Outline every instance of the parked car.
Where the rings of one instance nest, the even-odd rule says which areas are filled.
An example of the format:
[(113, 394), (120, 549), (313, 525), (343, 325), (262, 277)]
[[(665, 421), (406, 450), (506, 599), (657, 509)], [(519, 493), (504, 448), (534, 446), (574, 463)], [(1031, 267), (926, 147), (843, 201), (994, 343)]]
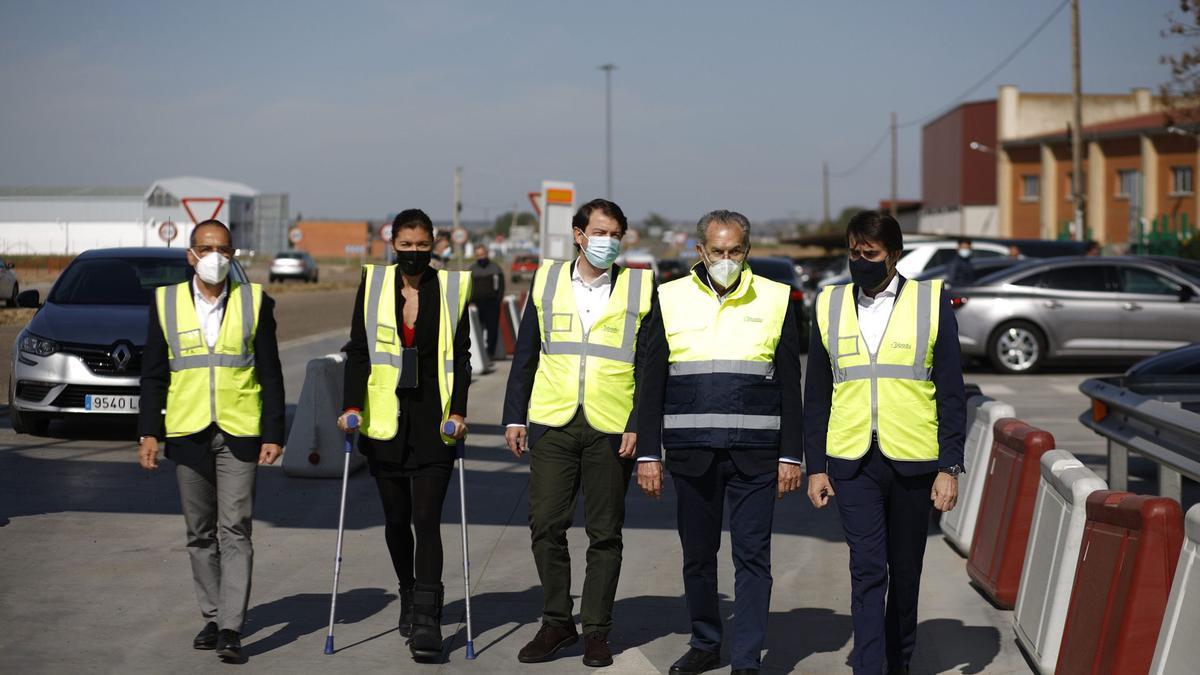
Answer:
[(273, 261), (269, 271), (269, 281), (273, 283), (281, 280), (292, 279), (306, 281), (312, 283), (317, 283), (319, 279), (319, 266), (308, 252), (292, 250), (278, 253)]
[(783, 284), (791, 288), (790, 294), (791, 304), (797, 320), (801, 339), (801, 352), (808, 352), (809, 329), (808, 310), (805, 304), (805, 292), (800, 280), (795, 271), (795, 264), (787, 257), (750, 257), (746, 260), (754, 274)]
[(658, 273), (657, 282), (661, 284), (689, 274), (690, 268), (684, 261), (678, 258), (672, 258), (668, 259), (663, 259), (658, 261)]
[[(9, 384), (10, 420), (17, 433), (44, 433), (52, 418), (101, 414), (135, 415), (138, 411), (141, 359), (148, 328), (148, 310), (156, 287), (191, 279), (195, 271), (187, 262), (185, 249), (151, 248), (92, 249), (77, 256), (60, 275), (40, 309), (18, 336), (13, 347)], [(20, 306), (37, 308), (40, 297), (36, 289), (20, 293)], [(236, 259), (230, 269), (230, 278), (243, 284), (248, 279)]]
[(1133, 257), (1075, 257), (1027, 261), (981, 279), (973, 286), (954, 290), (951, 299), (959, 325), (960, 342), (964, 355), (988, 358), (996, 370), (1003, 373), (1030, 373), (1052, 360), (1083, 357), (1128, 359), (1144, 357), (1187, 344), (1200, 335), (1200, 282), (1150, 259)]
[[(1024, 260), (1016, 258), (1008, 258), (992, 257), (973, 260), (971, 266), (972, 272), (970, 283), (961, 285), (969, 285), (982, 278), (1024, 262)], [(929, 268), (914, 277), (914, 280), (947, 279), (953, 270), (950, 264)], [(948, 282), (946, 288), (951, 287)]]
[(15, 272), (13, 263), (0, 258), (0, 299), (4, 299), (8, 307), (17, 307), (17, 297), (20, 292), (19, 283)]
[[(915, 241), (905, 244), (903, 253), (896, 266), (899, 273), (907, 278), (913, 278), (930, 268), (948, 265), (957, 255), (957, 240), (929, 240), (925, 241)], [(974, 242), (972, 246), (972, 263), (992, 258), (1009, 256), (1009, 246), (987, 242)], [(844, 260), (838, 275), (821, 280), (817, 286), (822, 287), (829, 285), (851, 283), (848, 268), (848, 260)]]
[(650, 270), (653, 275), (657, 277), (659, 273), (658, 262), (654, 256), (649, 252), (643, 249), (633, 249), (622, 252), (615, 262), (620, 266), (632, 269), (643, 269)]
[(1144, 256), (1144, 258), (1165, 266), (1169, 267), (1180, 273), (1193, 279), (1200, 280), (1200, 261), (1170, 256), (1151, 255), (1153, 256)]
[(523, 253), (515, 255), (510, 267), (510, 274), (512, 281), (531, 281), (539, 265), (539, 258), (537, 254), (527, 253)]

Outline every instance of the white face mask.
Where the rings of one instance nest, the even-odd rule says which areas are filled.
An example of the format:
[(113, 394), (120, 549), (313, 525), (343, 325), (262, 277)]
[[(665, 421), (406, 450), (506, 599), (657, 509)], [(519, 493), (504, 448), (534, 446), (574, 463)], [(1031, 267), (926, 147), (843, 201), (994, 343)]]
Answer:
[(715, 262), (710, 262), (706, 255), (705, 262), (710, 279), (716, 284), (727, 290), (738, 277), (741, 271), (742, 267), (741, 263), (728, 258), (723, 258)]
[(209, 284), (217, 284), (222, 282), (227, 278), (231, 264), (230, 260), (214, 250), (203, 257), (197, 255), (198, 261), (195, 271), (202, 281)]

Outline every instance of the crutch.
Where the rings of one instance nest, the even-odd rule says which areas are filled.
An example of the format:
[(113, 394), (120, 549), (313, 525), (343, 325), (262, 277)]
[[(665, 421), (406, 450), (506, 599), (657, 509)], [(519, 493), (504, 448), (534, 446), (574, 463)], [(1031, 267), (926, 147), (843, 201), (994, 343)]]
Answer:
[[(471, 616), (471, 602), (469, 556), (465, 488), (465, 444), (464, 440), (457, 440), (456, 455), (459, 467), (460, 506), (463, 560), (464, 591), (466, 618), (466, 659), (475, 660)], [(443, 425), (443, 431), (448, 437), (456, 432), (456, 424), (448, 419)]]
[(337, 540), (329, 625), (324, 650), (325, 654), (330, 655), (334, 654), (334, 627), (339, 578), (342, 559), (342, 552), (344, 528), (344, 522), (350, 459), (353, 449), (353, 437), (354, 431), (359, 425), (359, 416), (352, 413), (347, 416), (347, 425), (350, 431), (345, 434), (344, 449), (344, 465), (342, 481), (341, 500), (339, 514)]

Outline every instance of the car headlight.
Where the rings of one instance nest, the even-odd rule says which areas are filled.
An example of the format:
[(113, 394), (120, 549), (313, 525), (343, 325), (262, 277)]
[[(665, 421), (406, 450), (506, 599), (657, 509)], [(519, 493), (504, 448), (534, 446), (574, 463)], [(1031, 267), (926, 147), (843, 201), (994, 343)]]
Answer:
[(26, 331), (21, 333), (18, 339), (19, 351), (40, 356), (48, 356), (58, 351), (60, 347), (57, 342), (36, 336)]

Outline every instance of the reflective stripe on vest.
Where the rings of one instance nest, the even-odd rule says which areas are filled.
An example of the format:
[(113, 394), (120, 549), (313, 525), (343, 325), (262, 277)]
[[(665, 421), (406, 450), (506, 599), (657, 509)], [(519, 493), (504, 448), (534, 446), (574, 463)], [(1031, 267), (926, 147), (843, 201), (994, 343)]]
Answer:
[(261, 390), (256, 377), (253, 344), (261, 301), (261, 286), (231, 283), (216, 344), (210, 348), (194, 308), (192, 281), (156, 288), (155, 295), (160, 317), (160, 327), (168, 346), (168, 366), (172, 374), (168, 388), (165, 423), (168, 438), (200, 432), (215, 422), (226, 433), (236, 436), (256, 436), (260, 434)]
[(739, 285), (721, 301), (695, 273), (660, 286), (660, 303), (669, 350), (668, 376), (664, 398), (663, 445), (668, 449), (716, 448), (729, 449), (778, 448), (780, 440), (782, 395), (775, 374), (774, 358), (790, 302), (790, 288), (755, 275), (745, 266)]
[(607, 433), (625, 432), (633, 404), (636, 339), (641, 323), (650, 308), (652, 283), (647, 270), (622, 268), (617, 272), (606, 306), (586, 334), (582, 331), (570, 273), (570, 262), (545, 261), (537, 273), (531, 291), (540, 326), (541, 348), (528, 414), (529, 421), (555, 427), (565, 426), (580, 408), (593, 429)]
[(829, 356), (833, 379), (833, 399), (827, 436), (827, 455), (838, 458), (857, 459), (870, 450), (872, 429), (885, 456), (897, 461), (929, 461), (937, 458), (937, 415), (930, 354), (935, 340), (942, 283), (938, 281), (906, 281), (896, 299), (877, 353), (870, 353), (858, 325), (855, 299), (846, 297), (853, 287), (843, 284), (824, 291), (816, 304), (819, 331)]

